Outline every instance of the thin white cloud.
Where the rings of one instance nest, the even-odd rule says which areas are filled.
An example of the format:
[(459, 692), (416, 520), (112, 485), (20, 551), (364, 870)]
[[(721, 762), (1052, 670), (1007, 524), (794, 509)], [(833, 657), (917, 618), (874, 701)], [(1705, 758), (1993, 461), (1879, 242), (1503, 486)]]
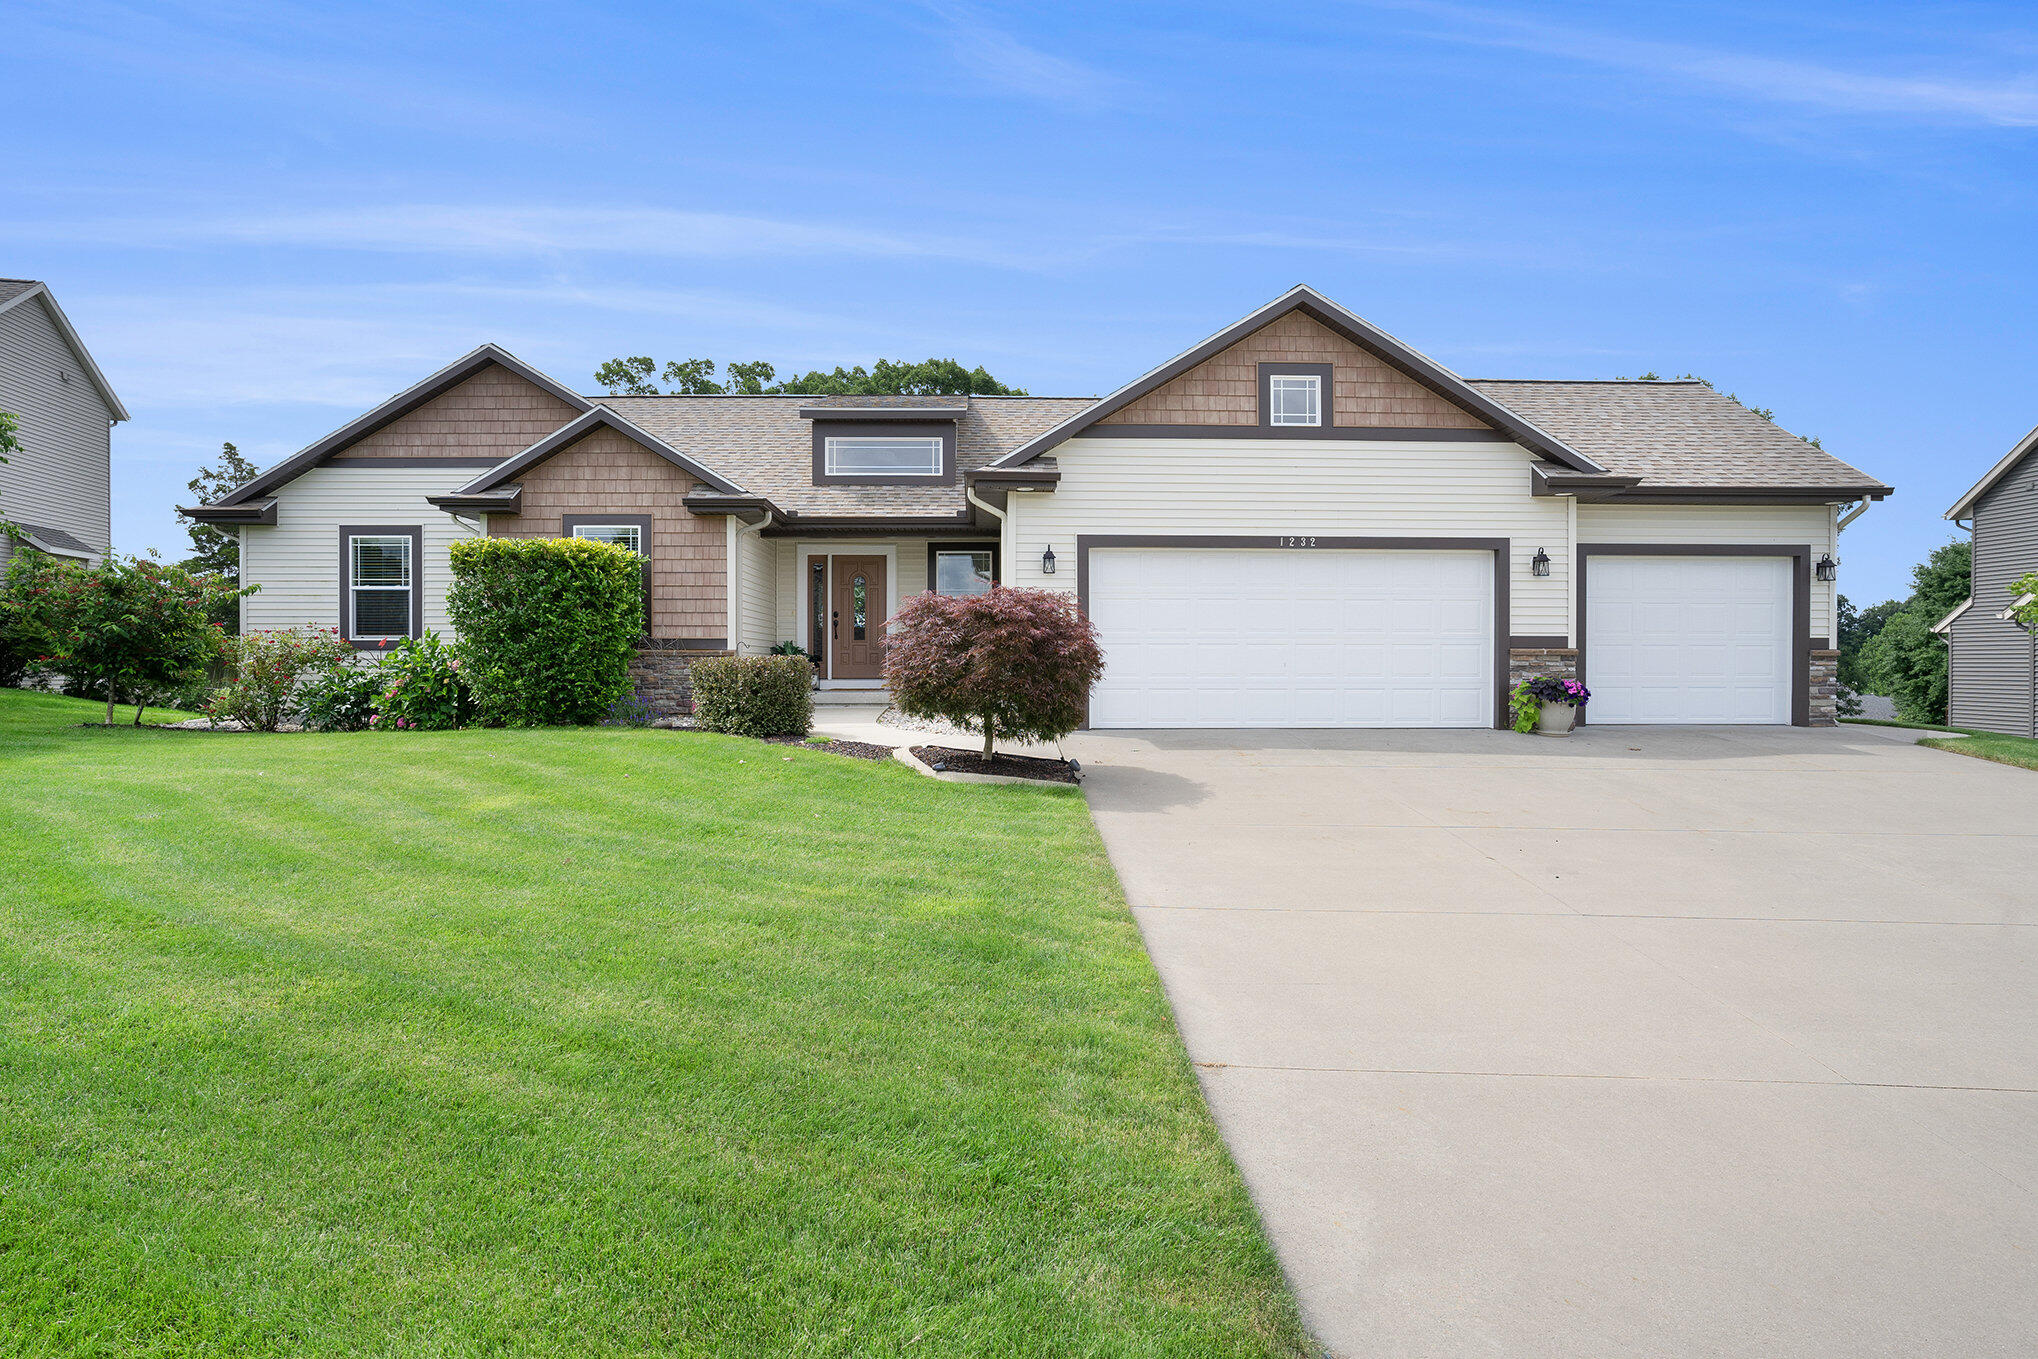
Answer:
[(1902, 115), (2012, 127), (2038, 127), (2038, 73), (2026, 72), (1995, 79), (1969, 79), (1925, 73), (1887, 74), (1853, 71), (1825, 64), (1625, 36), (1547, 23), (1477, 8), (1419, 0), (1359, 0), (1373, 8), (1401, 10), (1449, 22), (1452, 26), (1428, 31), (1431, 36), (1462, 43), (1501, 47), (1676, 79), (1766, 101), (1861, 115)]
[(1120, 100), (1131, 89), (1128, 81), (1087, 64), (1030, 46), (1007, 31), (984, 20), (974, 9), (934, 2), (925, 7), (941, 24), (951, 59), (971, 77), (1000, 90), (1053, 104), (1090, 109)]

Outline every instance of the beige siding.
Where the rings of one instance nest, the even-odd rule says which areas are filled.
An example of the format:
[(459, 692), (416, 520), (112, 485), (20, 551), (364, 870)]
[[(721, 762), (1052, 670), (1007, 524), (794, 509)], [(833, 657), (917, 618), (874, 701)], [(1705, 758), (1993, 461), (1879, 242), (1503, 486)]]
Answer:
[[(0, 518), (67, 531), (102, 555), (110, 546), (110, 410), (86, 375), (80, 362), (38, 298), (30, 298), (0, 315), (0, 409), (19, 415), (22, 448), (0, 467)], [(8, 540), (0, 535), (0, 566), (10, 553)]]
[(1258, 425), (1258, 365), (1263, 362), (1325, 363), (1333, 366), (1334, 424), (1403, 428), (1487, 428), (1484, 422), (1300, 312), (1292, 311), (1106, 418), (1102, 424)]
[[(1578, 508), (1578, 541), (1586, 545), (1605, 543), (1668, 543), (1802, 545), (1809, 547), (1813, 561), (1828, 551), (1838, 558), (1833, 507), (1826, 505), (1794, 506), (1722, 506), (1688, 505), (1637, 506), (1581, 504)], [(1836, 583), (1812, 582), (1810, 633), (1814, 636), (1833, 638)]]
[(423, 619), (425, 630), (452, 636), (443, 601), (450, 581), (449, 543), (473, 535), (471, 530), (427, 502), (426, 496), (446, 493), (447, 469), (399, 467), (380, 468), (356, 464), (313, 468), (289, 483), (279, 496), (277, 525), (270, 527), (243, 528), (243, 579), (262, 588), (243, 601), (243, 626), (254, 629), (313, 625), (332, 628), (340, 624), (340, 557), (338, 532), (341, 525), (418, 526), (423, 530)]
[(748, 531), (737, 529), (738, 639), (732, 639), (732, 645), (745, 654), (762, 654), (792, 634), (779, 634), (777, 623), (778, 613), (777, 544), (754, 529)]
[[(698, 484), (684, 472), (611, 428), (600, 427), (519, 476), (523, 488), (521, 516), (490, 515), (489, 533), (509, 537), (557, 537), (562, 533), (562, 516), (609, 513), (651, 517), (652, 637), (660, 639), (723, 639), (728, 630), (726, 555), (726, 530), (723, 517), (698, 517), (684, 506), (683, 497)], [(442, 487), (447, 478), (443, 470), (436, 474)]]
[[(1063, 478), (1056, 493), (1012, 495), (1004, 570), (1008, 584), (1076, 589), (1076, 537), (1084, 534), (1506, 537), (1512, 541), (1512, 633), (1568, 636), (1567, 500), (1530, 495), (1529, 456), (1515, 444), (1321, 440), (1186, 440), (1079, 438), (1056, 449)], [(1533, 578), (1528, 562), (1540, 547), (1554, 559), (1550, 577)], [(1041, 575), (1041, 553), (1051, 543), (1059, 560), (1055, 576)]]
[(890, 554), (892, 579), (888, 587), (889, 597), (902, 604), (909, 596), (928, 589), (927, 538), (811, 541), (803, 543), (784, 537), (773, 541), (776, 576), (775, 623), (776, 641), (796, 640), (804, 647), (809, 642), (802, 611), (806, 604), (804, 561), (820, 553), (869, 556)]
[(342, 450), (344, 458), (476, 457), (502, 460), (524, 450), (581, 414), (571, 406), (505, 368), (492, 363), (415, 410)]

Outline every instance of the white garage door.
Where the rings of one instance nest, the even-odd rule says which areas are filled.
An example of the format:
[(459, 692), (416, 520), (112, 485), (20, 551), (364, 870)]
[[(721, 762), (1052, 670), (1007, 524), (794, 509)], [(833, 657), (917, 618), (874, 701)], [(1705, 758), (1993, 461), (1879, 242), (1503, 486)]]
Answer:
[(1586, 681), (1592, 693), (1587, 720), (1601, 724), (1788, 724), (1791, 719), (1792, 561), (1782, 557), (1623, 557), (1592, 555), (1587, 578)]
[(1492, 553), (1386, 550), (1096, 549), (1090, 555), (1089, 607), (1106, 651), (1107, 672), (1092, 696), (1091, 721), (1096, 727), (1485, 727), (1494, 721)]

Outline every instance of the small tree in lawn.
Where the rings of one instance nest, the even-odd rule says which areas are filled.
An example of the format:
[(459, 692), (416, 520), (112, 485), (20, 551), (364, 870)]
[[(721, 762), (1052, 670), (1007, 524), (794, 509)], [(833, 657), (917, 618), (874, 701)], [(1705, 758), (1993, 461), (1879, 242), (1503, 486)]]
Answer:
[(87, 566), (29, 550), (10, 562), (4, 610), (6, 628), (32, 646), (36, 661), (105, 684), (109, 726), (120, 694), (134, 697), (138, 726), (150, 695), (191, 682), (222, 652), (224, 634), (207, 614), (222, 594), (246, 593), (213, 578), (144, 558), (109, 557), (98, 566)]
[(1105, 665), (1095, 629), (1071, 595), (1058, 591), (994, 587), (985, 594), (970, 596), (917, 595), (899, 609), (886, 644), (885, 678), (897, 706), (908, 715), (943, 719), (983, 735), (985, 758), (991, 758), (997, 738), (1050, 741), (1074, 731), (1084, 720), (1088, 696)]

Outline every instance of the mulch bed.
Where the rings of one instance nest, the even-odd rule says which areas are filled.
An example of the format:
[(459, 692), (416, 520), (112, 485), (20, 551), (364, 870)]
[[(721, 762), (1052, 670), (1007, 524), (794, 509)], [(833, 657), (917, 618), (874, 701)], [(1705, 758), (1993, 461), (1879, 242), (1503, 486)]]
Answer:
[(892, 760), (893, 747), (836, 739), (831, 739), (823, 743), (814, 743), (808, 738), (782, 736), (763, 738), (769, 744), (792, 746), (866, 760)]
[(1074, 785), (1079, 777), (1066, 760), (1019, 756), (1000, 753), (986, 761), (981, 752), (929, 745), (912, 748), (912, 753), (930, 767), (946, 772), (1005, 776)]

